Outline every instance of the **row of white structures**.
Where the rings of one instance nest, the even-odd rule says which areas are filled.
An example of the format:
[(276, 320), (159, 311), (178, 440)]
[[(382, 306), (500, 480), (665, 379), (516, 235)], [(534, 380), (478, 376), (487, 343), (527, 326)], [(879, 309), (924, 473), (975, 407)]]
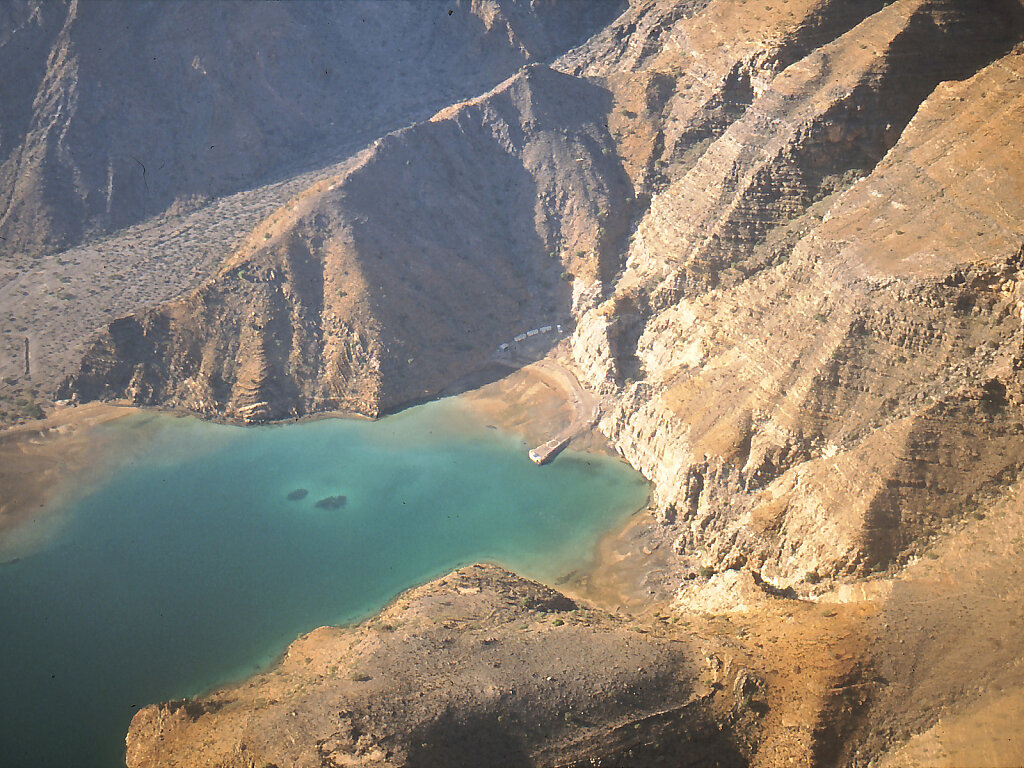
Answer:
[[(529, 338), (542, 334), (547, 334), (554, 331), (560, 334), (563, 330), (562, 326), (559, 324), (554, 326), (550, 325), (546, 325), (536, 329), (532, 329), (526, 332), (513, 337), (513, 343), (519, 344)], [(499, 351), (506, 351), (512, 346), (508, 343), (503, 343), (498, 348)]]

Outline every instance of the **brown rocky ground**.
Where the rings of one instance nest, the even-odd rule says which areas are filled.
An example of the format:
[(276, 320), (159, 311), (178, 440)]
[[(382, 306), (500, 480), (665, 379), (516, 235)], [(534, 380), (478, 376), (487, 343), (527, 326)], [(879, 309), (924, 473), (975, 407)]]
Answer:
[[(603, 765), (741, 765), (745, 746), (738, 732), (757, 716), (741, 690), (748, 676), (728, 650), (714, 655), (696, 634), (673, 632), (671, 627), (637, 627), (624, 617), (576, 604), (555, 591), (487, 565), (462, 569), (404, 595), (372, 621), (350, 629), (321, 628), (296, 640), (275, 668), (236, 687), (225, 688), (199, 700), (152, 706), (135, 715), (128, 738), (128, 765), (318, 766)], [(679, 742), (679, 732), (690, 733), (690, 740)]]
[(1024, 760), (1024, 747), (1018, 735), (1024, 732), (1020, 696), (1024, 686), (1022, 626), (1024, 622), (1024, 537), (1024, 509), (1019, 482), (999, 497), (983, 499), (974, 512), (893, 580), (891, 589), (869, 626), (876, 639), (871, 658), (878, 686), (853, 742), (851, 764), (862, 765), (885, 747), (889, 747), (880, 765), (991, 766), (1021, 765)]

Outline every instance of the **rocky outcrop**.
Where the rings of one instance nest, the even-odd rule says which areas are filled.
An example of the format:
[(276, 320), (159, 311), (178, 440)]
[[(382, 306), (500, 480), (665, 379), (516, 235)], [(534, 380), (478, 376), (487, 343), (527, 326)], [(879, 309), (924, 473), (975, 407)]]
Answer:
[(497, 346), (520, 331), (569, 316), (569, 289), (560, 274), (566, 269), (599, 276), (602, 250), (626, 229), (631, 191), (603, 122), (608, 108), (606, 90), (535, 64), (486, 95), (438, 113), (432, 119), (384, 137), (367, 150), (356, 167), (307, 191), (258, 228), (210, 282), (177, 303), (112, 323), (59, 394), (77, 398), (126, 397), (137, 403), (181, 405), (202, 413), (255, 421), (335, 409), (375, 415), (430, 395), (486, 364)]
[(0, 9), (0, 65), (6, 74), (0, 89), (0, 228), (6, 258), (22, 269), (40, 253), (61, 249), (97, 232), (113, 230), (169, 209), (241, 189), (329, 158), (359, 139), (365, 142), (496, 84), (527, 62), (551, 59), (617, 14), (620, 3), (581, 0), (516, 4), (499, 0), (461, 0), (427, 10), (417, 2), (375, 2), (196, 5), (158, 2), (43, 2), (19, 0)]
[(735, 665), (728, 669), (698, 651), (698, 645), (632, 632), (628, 625), (604, 612), (580, 608), (559, 593), (490, 566), (471, 566), (404, 595), (374, 621), (348, 629), (321, 628), (297, 639), (274, 668), (242, 685), (225, 688), (200, 699), (149, 706), (136, 714), (127, 738), (127, 764), (132, 768), (208, 765), (243, 768), (254, 765), (323, 766), (533, 766), (627, 765), (743, 765), (736, 732), (751, 727), (752, 715), (732, 718), (732, 729), (717, 724), (735, 704), (750, 673)]
[(615, 95), (616, 107), (608, 118), (621, 153), (641, 194), (648, 194), (683, 176), (708, 146), (750, 107), (754, 100), (771, 90), (775, 74), (829, 43), (885, 5), (879, 0), (851, 3), (792, 0), (784, 10), (770, 4), (744, 4), (741, 9), (731, 0), (676, 2), (669, 0), (649, 0), (632, 4), (630, 10), (587, 43), (560, 59), (560, 65), (573, 73), (603, 79)]

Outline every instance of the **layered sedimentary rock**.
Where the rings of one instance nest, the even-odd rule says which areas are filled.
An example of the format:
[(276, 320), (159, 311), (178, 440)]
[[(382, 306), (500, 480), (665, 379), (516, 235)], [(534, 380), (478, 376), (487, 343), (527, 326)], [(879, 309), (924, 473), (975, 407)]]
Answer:
[[(900, 1), (870, 15), (852, 29), (782, 70), (680, 177), (655, 195), (631, 240), (627, 268), (606, 299), (580, 318), (573, 353), (590, 383), (623, 397), (604, 425), (626, 456), (656, 482), (665, 519), (674, 521), (677, 549), (715, 567), (745, 557), (779, 583), (800, 582), (807, 574), (832, 575), (885, 566), (912, 542), (931, 533), (978, 489), (1018, 466), (1016, 408), (1005, 408), (1019, 321), (1012, 285), (1020, 255), (1020, 160), (1013, 156), (1014, 119), (1017, 55), (1003, 59), (959, 86), (943, 85), (903, 133), (919, 102), (943, 80), (969, 75), (1008, 45), (1003, 19), (956, 5)], [(968, 166), (993, 180), (980, 191), (954, 139), (958, 136), (988, 148)], [(979, 250), (963, 248), (964, 226), (986, 240)], [(975, 98), (977, 122), (949, 118)], [(934, 221), (959, 222), (943, 230)]]
[(301, 165), (324, 160), (356, 140), (367, 141), (458, 99), (470, 97), (506, 78), (523, 64), (557, 55), (618, 13), (620, 3), (586, 1), (513, 3), (496, 0), (466, 0), (427, 7), (415, 2), (286, 3), (282, 4), (159, 2), (44, 2), (20, 0), (0, 8), (0, 103), (0, 229), (6, 257), (23, 266), (40, 253), (66, 247), (89, 235), (121, 227), (167, 209), (245, 188)]
[(633, 3), (629, 11), (587, 43), (563, 57), (560, 64), (572, 73), (605, 81), (615, 95), (616, 107), (608, 119), (640, 194), (649, 194), (681, 176), (719, 136), (770, 88), (776, 74), (846, 32), (885, 5), (879, 0), (845, 4), (812, 0), (792, 0), (784, 10), (770, 4), (693, 0), (689, 2), (651, 0)]

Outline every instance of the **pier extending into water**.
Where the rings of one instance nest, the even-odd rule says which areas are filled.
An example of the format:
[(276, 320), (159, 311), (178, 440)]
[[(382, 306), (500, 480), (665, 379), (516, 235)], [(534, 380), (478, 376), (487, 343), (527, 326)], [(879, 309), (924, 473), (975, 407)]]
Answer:
[(519, 334), (509, 343), (503, 343), (497, 348), (492, 361), (517, 369), (530, 365), (532, 369), (556, 388), (565, 392), (573, 407), (573, 419), (569, 426), (547, 441), (530, 450), (527, 455), (536, 465), (544, 465), (550, 462), (580, 434), (592, 428), (600, 418), (602, 411), (602, 403), (596, 395), (584, 389), (573, 372), (556, 359), (548, 357), (530, 363), (531, 354), (539, 356), (549, 352), (553, 343), (562, 338), (564, 331), (562, 324), (551, 323)]
[(601, 416), (602, 408), (600, 400), (594, 395), (583, 388), (574, 374), (557, 360), (545, 359), (535, 364), (534, 368), (539, 374), (567, 392), (574, 408), (574, 416), (569, 426), (553, 438), (529, 451), (529, 457), (535, 464), (542, 465), (550, 462), (569, 445), (573, 438), (593, 427)]
[(542, 465), (549, 462), (569, 444), (571, 438), (565, 438), (557, 437), (530, 450), (528, 454), (529, 458), (537, 465)]

